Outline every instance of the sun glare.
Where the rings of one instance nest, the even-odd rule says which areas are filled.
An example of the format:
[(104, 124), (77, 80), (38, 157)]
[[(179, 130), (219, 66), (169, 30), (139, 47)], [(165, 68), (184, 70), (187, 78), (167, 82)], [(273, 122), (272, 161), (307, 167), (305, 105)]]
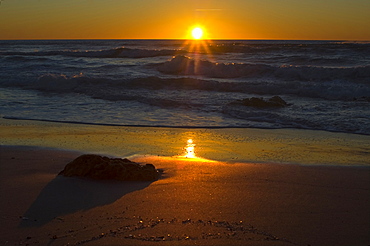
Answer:
[(197, 39), (197, 40), (202, 38), (203, 36), (203, 32), (202, 28), (198, 27), (194, 27), (196, 28), (192, 29), (192, 33), (191, 31), (193, 39)]

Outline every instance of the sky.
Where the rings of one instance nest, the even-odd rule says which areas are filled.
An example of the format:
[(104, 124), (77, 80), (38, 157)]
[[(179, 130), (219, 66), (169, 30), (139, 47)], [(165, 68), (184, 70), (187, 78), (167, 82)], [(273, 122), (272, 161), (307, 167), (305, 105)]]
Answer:
[(246, 39), (319, 40), (370, 40), (370, 0), (103, 0), (0, 0), (0, 40), (25, 39), (186, 39), (190, 38), (191, 28), (195, 26), (202, 26), (206, 39)]

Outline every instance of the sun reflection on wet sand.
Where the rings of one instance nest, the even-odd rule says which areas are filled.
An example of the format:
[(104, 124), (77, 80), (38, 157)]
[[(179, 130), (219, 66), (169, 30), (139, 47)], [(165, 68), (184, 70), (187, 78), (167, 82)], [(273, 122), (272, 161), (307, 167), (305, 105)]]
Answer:
[(175, 161), (173, 162), (179, 161), (179, 163), (185, 162), (200, 163), (218, 163), (219, 161), (203, 158), (197, 155), (196, 156), (196, 151), (195, 149), (196, 145), (194, 139), (190, 138), (186, 141), (186, 145), (182, 148), (183, 153), (178, 155), (171, 156), (143, 155), (135, 155), (131, 156), (132, 159), (138, 162), (151, 162), (156, 163), (154, 162), (159, 161), (163, 164), (168, 161)]
[(195, 144), (194, 144), (192, 139), (188, 139), (187, 142), (187, 144), (185, 148), (185, 152), (186, 152), (184, 157), (189, 158), (196, 158), (195, 153)]
[(217, 162), (212, 160), (211, 160), (200, 157), (196, 155), (196, 153), (195, 149), (196, 145), (193, 140), (194, 139), (188, 139), (187, 142), (186, 146), (184, 148), (185, 152), (184, 155), (176, 156), (173, 157), (179, 160), (193, 161), (198, 162)]

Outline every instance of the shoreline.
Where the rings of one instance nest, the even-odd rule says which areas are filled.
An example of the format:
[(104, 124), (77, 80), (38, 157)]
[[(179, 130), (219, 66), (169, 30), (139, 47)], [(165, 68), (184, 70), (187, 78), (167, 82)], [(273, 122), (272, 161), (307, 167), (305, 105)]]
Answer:
[(187, 140), (192, 139), (195, 145), (196, 155), (206, 159), (234, 163), (240, 162), (261, 163), (273, 163), (311, 165), (370, 166), (370, 136), (354, 134), (294, 129), (268, 129), (246, 128), (214, 129), (190, 129), (174, 128), (144, 127), (104, 126), (66, 123), (44, 122), (24, 120), (11, 120), (1, 118), (0, 123), (0, 145), (42, 146), (60, 149), (73, 150), (88, 153), (104, 154), (109, 156), (126, 157), (141, 155), (176, 156), (183, 155)]
[(70, 121), (57, 120), (39, 119), (26, 118), (14, 117), (9, 117), (5, 116), (1, 118), (6, 120), (23, 121), (47, 122), (51, 123), (72, 124), (76, 125), (99, 126), (115, 127), (150, 128), (157, 128), (182, 129), (186, 130), (199, 129), (207, 130), (218, 129), (249, 129), (272, 130), (291, 130), (314, 131), (343, 134), (356, 135), (370, 136), (370, 134), (362, 133), (356, 133), (337, 131), (323, 130), (319, 130), (300, 128), (286, 127), (280, 128), (258, 127), (234, 126), (184, 126), (178, 125), (180, 126), (160, 125), (136, 125), (112, 123), (92, 123), (88, 122)]
[(1, 196), (6, 198), (1, 200), (1, 224), (0, 245), (16, 245), (20, 244), (37, 245), (174, 245), (344, 245), (367, 245), (370, 239), (368, 233), (370, 226), (369, 167), (311, 166), (275, 164), (234, 163), (210, 162), (158, 156), (142, 156), (132, 160), (144, 163), (153, 163), (156, 167), (164, 169), (164, 176), (155, 182), (99, 182), (75, 178), (68, 178), (57, 176), (67, 163), (82, 154), (78, 152), (38, 147), (0, 146), (1, 179)]

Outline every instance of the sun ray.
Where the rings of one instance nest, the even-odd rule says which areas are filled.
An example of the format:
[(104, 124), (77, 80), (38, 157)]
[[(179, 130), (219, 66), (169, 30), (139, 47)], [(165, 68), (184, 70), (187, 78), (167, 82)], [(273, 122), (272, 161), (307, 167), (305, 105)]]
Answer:
[(215, 60), (211, 49), (213, 41), (206, 38), (209, 36), (205, 27), (201, 25), (192, 25), (187, 31), (187, 38), (183, 45), (182, 49), (186, 50), (188, 52), (188, 56), (193, 60), (188, 64), (189, 68), (188, 69), (194, 72), (195, 75), (199, 73), (201, 68), (200, 65), (201, 61), (206, 60), (211, 62), (215, 62)]

